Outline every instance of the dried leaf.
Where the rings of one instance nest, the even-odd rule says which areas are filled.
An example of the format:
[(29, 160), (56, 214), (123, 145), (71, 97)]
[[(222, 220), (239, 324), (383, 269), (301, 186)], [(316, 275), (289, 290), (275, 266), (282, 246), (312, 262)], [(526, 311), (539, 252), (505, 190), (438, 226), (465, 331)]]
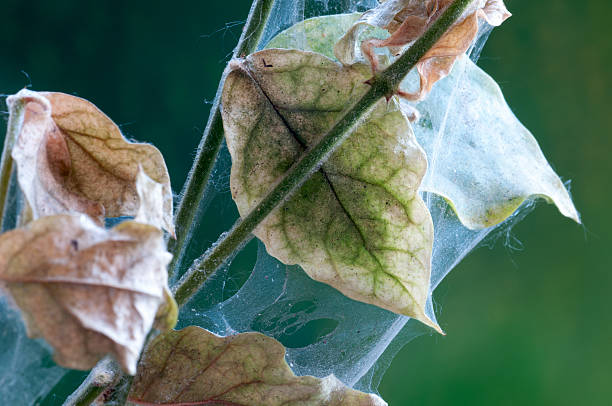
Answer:
[(188, 405), (280, 406), (386, 406), (385, 402), (376, 395), (363, 393), (346, 387), (332, 375), (322, 379), (309, 376), (295, 377), (284, 359), (285, 349), (278, 341), (258, 333), (245, 333), (227, 337), (219, 337), (198, 327), (191, 326), (179, 331), (170, 331), (159, 336), (149, 345), (142, 358), (127, 401), (135, 405)]
[(161, 327), (171, 328), (173, 300), (167, 296), (167, 277), (166, 266), (170, 259), (160, 230), (149, 225), (126, 221), (109, 230), (99, 227), (85, 215), (54, 215), (30, 222), (26, 227), (7, 232), (0, 236), (0, 280), (21, 310), (31, 337), (42, 336), (54, 347), (56, 363), (69, 368), (88, 369), (107, 353), (111, 353), (128, 373), (134, 374), (139, 354), (146, 336), (153, 324), (158, 308), (163, 306), (158, 316)]
[[(390, 47), (394, 54), (400, 53), (403, 48), (410, 45), (423, 34), (428, 27), (433, 23), (453, 0), (387, 0), (365, 13), (339, 41), (335, 47), (336, 56), (343, 64), (350, 65), (366, 57), (375, 72), (379, 69), (379, 62), (373, 48)], [(430, 92), (433, 85), (442, 78), (448, 75), (456, 59), (468, 49), (478, 32), (478, 19), (482, 18), (492, 25), (497, 26), (511, 16), (502, 0), (474, 0), (461, 17), (421, 59), (416, 66), (420, 79), (419, 89), (415, 92), (400, 91), (401, 95), (409, 100), (421, 100)], [(385, 39), (371, 39), (360, 42), (361, 32), (365, 27), (377, 27), (386, 29), (391, 35)]]
[(172, 217), (167, 215), (170, 214), (163, 209), (166, 202), (164, 188), (162, 184), (151, 179), (140, 167), (135, 182), (136, 190), (139, 202), (137, 211), (134, 220), (141, 223), (148, 224), (161, 228), (161, 224), (168, 224), (172, 227)]
[(32, 210), (34, 219), (49, 215), (64, 213), (86, 213), (101, 225), (105, 217), (134, 216), (139, 211), (140, 203), (136, 186), (136, 180), (140, 166), (149, 178), (163, 185), (163, 212), (158, 217), (162, 220), (159, 225), (174, 234), (172, 218), (172, 195), (168, 173), (162, 156), (155, 146), (128, 142), (122, 135), (118, 127), (107, 116), (86, 100), (62, 93), (34, 92), (25, 89), (7, 99), (9, 109), (19, 101), (26, 101), (26, 109), (20, 134), (12, 153), (13, 158), (17, 164), (19, 184)]
[[(310, 179), (286, 202), (270, 214), (254, 232), (263, 241), (269, 253), (287, 264), (298, 264), (313, 278), (335, 287), (348, 297), (413, 317), (440, 331), (439, 327), (424, 314), (424, 306), (428, 294), (433, 234), (431, 217), (417, 191), (427, 166), (424, 153), (417, 143), (406, 118), (393, 98), (388, 104), (384, 99), (378, 103), (368, 120), (360, 126)], [(222, 110), (227, 144), (232, 157), (231, 183), (232, 195), (242, 216), (246, 215), (270, 190), (304, 151), (326, 133), (345, 110), (369, 88), (363, 83), (369, 76), (369, 67), (365, 65), (344, 67), (320, 55), (301, 51), (273, 49), (259, 52), (233, 64), (235, 69), (228, 74), (223, 93)]]
[(533, 136), (516, 118), (506, 103), (498, 84), (466, 56), (462, 56), (450, 76), (441, 81), (427, 98), (415, 106), (422, 114), (422, 119), (414, 124), (414, 130), (420, 143), (425, 149), (432, 166), (423, 180), (422, 189), (438, 194), (449, 200), (461, 221), (466, 227), (477, 229), (492, 226), (505, 220), (529, 197), (542, 197), (556, 204), (562, 214), (579, 222), (579, 216), (563, 183), (549, 165)]

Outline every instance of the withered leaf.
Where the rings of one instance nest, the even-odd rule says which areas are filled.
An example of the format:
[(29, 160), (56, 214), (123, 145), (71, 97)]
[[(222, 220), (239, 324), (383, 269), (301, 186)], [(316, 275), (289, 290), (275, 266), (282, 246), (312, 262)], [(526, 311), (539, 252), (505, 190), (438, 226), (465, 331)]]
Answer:
[[(349, 65), (364, 57), (369, 61), (375, 71), (379, 69), (379, 63), (373, 48), (389, 47), (395, 55), (419, 38), (426, 30), (452, 2), (452, 0), (386, 0), (376, 7), (366, 12), (340, 40), (335, 47), (336, 57), (343, 63)], [(474, 0), (462, 16), (419, 61), (416, 66), (420, 79), (420, 85), (417, 91), (411, 92), (400, 90), (400, 94), (408, 100), (421, 100), (430, 92), (433, 85), (442, 78), (448, 75), (456, 59), (466, 51), (472, 43), (478, 32), (479, 17), (495, 27), (511, 16), (505, 6), (503, 0)], [(360, 33), (365, 27), (377, 27), (386, 29), (391, 35), (385, 39), (372, 39), (359, 41)]]
[(173, 299), (168, 295), (166, 266), (170, 259), (170, 254), (166, 252), (161, 229), (129, 220), (109, 230), (96, 225), (86, 215), (54, 215), (35, 220), (24, 227), (0, 235), (0, 281), (22, 312), (30, 336), (45, 338), (55, 350), (54, 357), (58, 364), (69, 368), (89, 369), (106, 354), (112, 354), (129, 374), (134, 374), (138, 358), (146, 336), (153, 324), (159, 307), (158, 322), (159, 328), (171, 328), (176, 315)]
[(140, 167), (151, 180), (163, 185), (163, 211), (158, 217), (162, 220), (158, 226), (174, 234), (172, 215), (172, 194), (168, 173), (161, 153), (152, 145), (128, 142), (122, 135), (117, 125), (96, 107), (86, 100), (62, 93), (46, 92), (35, 92), (25, 89), (6, 99), (10, 112), (16, 102), (25, 102), (25, 112), (19, 137), (11, 153), (17, 165), (19, 184), (31, 208), (34, 219), (49, 215), (65, 213), (86, 213), (101, 225), (105, 217), (135, 216), (141, 204), (135, 184)]
[(285, 349), (278, 341), (258, 333), (246, 333), (225, 337), (220, 337), (198, 327), (191, 326), (179, 331), (169, 331), (155, 338), (147, 348), (142, 358), (127, 401), (134, 405), (189, 405), (275, 406), (383, 406), (387, 403), (377, 396), (348, 388), (332, 375), (322, 379), (309, 376), (295, 377), (284, 359)]
[[(427, 166), (424, 152), (417, 143), (408, 121), (393, 98), (388, 102), (381, 100), (368, 118), (294, 195), (270, 214), (254, 232), (263, 241), (269, 253), (287, 264), (298, 264), (314, 279), (331, 285), (349, 297), (415, 318), (440, 331), (439, 327), (423, 312), (429, 289), (433, 231), (431, 216), (417, 191)], [(240, 62), (236, 61), (226, 80), (222, 98), (222, 112), (227, 143), (232, 158), (231, 181), (232, 195), (242, 216), (246, 215), (271, 189), (305, 150), (327, 132), (344, 111), (369, 88), (364, 83), (370, 74), (368, 65), (343, 66), (319, 54), (294, 50), (270, 49), (253, 54)]]
[(148, 224), (161, 228), (161, 224), (167, 224), (173, 218), (167, 217), (167, 213), (163, 206), (166, 204), (164, 188), (162, 184), (151, 179), (140, 167), (135, 181), (135, 185), (139, 203), (138, 208), (134, 220), (141, 223)]

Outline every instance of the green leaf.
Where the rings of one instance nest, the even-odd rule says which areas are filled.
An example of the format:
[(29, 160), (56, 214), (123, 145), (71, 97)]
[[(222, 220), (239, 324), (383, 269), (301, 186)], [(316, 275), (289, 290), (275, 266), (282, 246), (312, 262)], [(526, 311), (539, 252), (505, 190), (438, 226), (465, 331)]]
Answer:
[(435, 85), (429, 97), (415, 106), (421, 114), (421, 118), (413, 127), (420, 143), (426, 149), (430, 163), (430, 169), (423, 182), (422, 189), (438, 194), (448, 199), (463, 224), (472, 229), (489, 227), (504, 221), (527, 199), (540, 196), (557, 205), (562, 214), (578, 222), (579, 216), (563, 183), (547, 162), (534, 137), (517, 119), (508, 106), (499, 87), (492, 78), (470, 60), (467, 56), (462, 56), (449, 76)]
[[(413, 127), (416, 137), (427, 153), (429, 168), (421, 186), (422, 190), (436, 193), (447, 199), (465, 226), (474, 229), (478, 229), (495, 225), (505, 220), (527, 199), (541, 197), (557, 205), (562, 214), (578, 222), (579, 216), (563, 183), (549, 165), (533, 136), (517, 119), (508, 106), (498, 85), (466, 56), (461, 56), (449, 76), (439, 81), (425, 100), (415, 105), (402, 102), (401, 106), (407, 116), (413, 116), (415, 106), (422, 117)], [(272, 40), (269, 45), (295, 47), (305, 43), (293, 40), (299, 35), (306, 36), (308, 46), (330, 57), (334, 52), (332, 44), (340, 38), (334, 26), (349, 27), (356, 19), (356, 13), (312, 18), (287, 29)], [(419, 87), (419, 78), (413, 71), (402, 84), (403, 88), (414, 89)], [(493, 1), (488, 7), (503, 4)], [(503, 15), (505, 8), (496, 11)], [(359, 40), (364, 39), (364, 34), (360, 34)]]
[[(395, 99), (386, 102), (383, 98), (375, 107), (371, 114), (327, 161), (286, 203), (274, 210), (254, 233), (263, 241), (269, 253), (287, 264), (298, 264), (313, 278), (333, 286), (349, 297), (415, 318), (440, 331), (439, 327), (425, 315), (424, 308), (429, 288), (433, 230), (431, 217), (417, 190), (426, 169), (425, 157)], [(344, 67), (318, 54), (292, 50), (272, 50), (255, 53), (240, 62), (235, 62), (223, 88), (222, 111), (227, 142), (232, 158), (231, 185), (233, 197), (242, 216), (246, 215), (268, 192), (305, 150), (323, 136), (342, 113), (368, 89), (369, 66), (363, 65)]]
[(285, 349), (278, 341), (258, 333), (245, 333), (227, 337), (219, 337), (198, 327), (191, 326), (182, 330), (166, 332), (155, 338), (142, 356), (128, 399), (131, 404), (140, 405), (160, 404), (165, 405), (185, 405), (282, 406), (382, 406), (387, 404), (376, 395), (363, 393), (346, 387), (332, 375), (322, 379), (309, 376), (295, 377), (284, 359)]
[[(278, 48), (287, 49), (295, 49), (316, 52), (332, 59), (336, 58), (334, 54), (334, 46), (340, 37), (346, 33), (360, 17), (363, 13), (349, 13), (322, 17), (318, 17), (307, 19), (296, 24), (275, 36), (266, 46), (266, 49)], [(382, 36), (389, 36), (385, 30), (378, 30), (378, 34)]]
[[(343, 57), (349, 50), (338, 49), (337, 43), (350, 29), (355, 37), (355, 43), (371, 38), (386, 39), (390, 34), (384, 29), (369, 25), (362, 27), (358, 32), (353, 29), (364, 13), (348, 13), (310, 18), (296, 24), (283, 31), (270, 40), (265, 49), (277, 48), (286, 49), (295, 49), (316, 52), (334, 60), (338, 60), (337, 55)], [(365, 57), (353, 57), (361, 62), (366, 62)], [(360, 52), (356, 49), (349, 52)], [(392, 56), (387, 51), (387, 56)], [(353, 48), (354, 43), (350, 43)]]

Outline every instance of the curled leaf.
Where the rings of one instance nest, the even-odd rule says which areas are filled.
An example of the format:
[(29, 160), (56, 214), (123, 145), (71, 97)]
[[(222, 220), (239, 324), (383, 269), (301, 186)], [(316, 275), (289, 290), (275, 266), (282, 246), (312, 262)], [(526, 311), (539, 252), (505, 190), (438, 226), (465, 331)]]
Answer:
[[(425, 157), (396, 101), (381, 100), (370, 115), (311, 178), (289, 199), (270, 214), (254, 232), (263, 241), (269, 253), (287, 264), (298, 264), (314, 279), (331, 285), (349, 297), (415, 318), (440, 331), (439, 327), (424, 314), (424, 307), (428, 293), (433, 235), (431, 216), (417, 191), (427, 166)], [(234, 64), (234, 68), (227, 77), (222, 97), (222, 111), (227, 144), (232, 158), (231, 183), (232, 195), (242, 216), (246, 215), (270, 190), (307, 148), (320, 139), (351, 104), (368, 90), (365, 81), (369, 76), (369, 67), (365, 65), (344, 67), (321, 55), (302, 51), (271, 49), (254, 54)]]
[(542, 197), (556, 204), (562, 214), (579, 222), (579, 216), (563, 183), (548, 163), (531, 133), (518, 121), (508, 106), (498, 85), (466, 56), (462, 56), (451, 74), (437, 85), (425, 100), (416, 105), (423, 117), (413, 127), (419, 141), (426, 151), (430, 162), (430, 169), (423, 180), (422, 189), (438, 194), (448, 199), (463, 224), (472, 229), (490, 227), (503, 221), (515, 211), (529, 197)]
[(140, 167), (149, 178), (162, 185), (163, 193), (163, 213), (158, 215), (162, 222), (157, 225), (174, 234), (172, 218), (172, 194), (167, 170), (161, 153), (152, 145), (128, 142), (122, 135), (117, 125), (91, 103), (81, 98), (61, 93), (35, 92), (24, 89), (6, 100), (12, 114), (14, 105), (19, 101), (26, 103), (22, 127), (12, 155), (17, 165), (19, 184), (32, 211), (34, 219), (49, 215), (64, 213), (86, 213), (101, 225), (105, 217), (134, 216), (139, 211), (140, 201), (136, 188), (136, 180)]
[(245, 333), (227, 337), (219, 337), (198, 327), (191, 326), (179, 331), (169, 331), (155, 338), (143, 355), (127, 401), (135, 405), (188, 405), (283, 406), (385, 406), (386, 402), (376, 395), (363, 393), (346, 387), (332, 375), (322, 379), (309, 376), (295, 377), (284, 359), (285, 349), (278, 341), (258, 333)]
[[(389, 47), (394, 55), (400, 53), (404, 46), (408, 46), (418, 39), (452, 2), (452, 0), (386, 0), (376, 7), (366, 12), (340, 40), (335, 47), (336, 57), (343, 63), (349, 65), (357, 62), (362, 58), (367, 58), (375, 72), (379, 69), (378, 59), (374, 51), (374, 48)], [(419, 89), (414, 92), (401, 91), (400, 94), (408, 100), (421, 100), (430, 92), (433, 85), (442, 78), (448, 75), (456, 59), (466, 52), (476, 36), (478, 31), (479, 18), (483, 18), (489, 24), (498, 26), (511, 15), (506, 8), (502, 0), (474, 0), (462, 16), (419, 61), (416, 66), (420, 79)], [(361, 32), (365, 27), (377, 27), (386, 29), (391, 35), (385, 39), (371, 39), (360, 41)]]
[(54, 215), (32, 221), (26, 227), (10, 231), (0, 236), (0, 281), (22, 311), (30, 337), (43, 336), (55, 350), (54, 359), (62, 366), (79, 369), (89, 369), (106, 354), (111, 353), (128, 373), (134, 374), (138, 358), (146, 336), (153, 324), (159, 307), (163, 306), (158, 316), (160, 327), (171, 328), (173, 300), (167, 293), (167, 277), (166, 266), (171, 256), (166, 252), (161, 231), (154, 227), (128, 220), (109, 230), (99, 227), (85, 215)]
[(136, 178), (135, 185), (139, 203), (138, 208), (134, 220), (141, 223), (148, 224), (161, 228), (161, 224), (172, 226), (172, 218), (164, 208), (166, 202), (164, 189), (163, 185), (153, 180), (140, 167)]

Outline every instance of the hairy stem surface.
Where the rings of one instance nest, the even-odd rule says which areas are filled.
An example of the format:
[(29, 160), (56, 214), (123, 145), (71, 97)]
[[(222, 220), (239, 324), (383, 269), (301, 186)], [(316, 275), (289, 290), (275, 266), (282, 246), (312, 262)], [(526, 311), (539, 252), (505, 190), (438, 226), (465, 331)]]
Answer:
[[(207, 124), (198, 148), (196, 157), (187, 178), (176, 213), (175, 219), (177, 239), (168, 241), (168, 250), (174, 256), (168, 267), (168, 272), (170, 277), (177, 271), (183, 260), (186, 246), (193, 227), (195, 218), (223, 140), (224, 134), (219, 104), (220, 96), (226, 76), (225, 72), (219, 85)], [(255, 52), (260, 42), (275, 0), (255, 0), (252, 5), (243, 32), (233, 53), (233, 59)]]
[(318, 143), (304, 154), (289, 170), (284, 177), (260, 203), (245, 217), (237, 221), (229, 232), (223, 235), (211, 249), (195, 261), (173, 289), (175, 298), (179, 306), (184, 305), (204, 284), (210, 275), (251, 239), (253, 230), (265, 219), (268, 214), (282, 203), (298, 188), (322, 165), (330, 154), (366, 119), (376, 103), (383, 97), (391, 97), (403, 79), (416, 64), (434, 45), (441, 37), (460, 17), (472, 0), (456, 0), (446, 10), (415, 43), (390, 66), (370, 80), (371, 88), (334, 126)]

